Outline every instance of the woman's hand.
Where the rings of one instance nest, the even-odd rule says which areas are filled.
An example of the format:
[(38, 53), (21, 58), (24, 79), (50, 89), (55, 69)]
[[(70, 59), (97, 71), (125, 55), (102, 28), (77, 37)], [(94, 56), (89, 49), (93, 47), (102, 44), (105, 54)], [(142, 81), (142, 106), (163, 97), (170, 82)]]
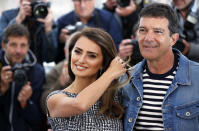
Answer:
[(113, 78), (111, 79), (116, 79), (124, 74), (126, 71), (125, 66), (126, 68), (126, 63), (119, 57), (117, 55), (117, 57), (113, 59), (109, 67), (106, 72), (108, 74)]

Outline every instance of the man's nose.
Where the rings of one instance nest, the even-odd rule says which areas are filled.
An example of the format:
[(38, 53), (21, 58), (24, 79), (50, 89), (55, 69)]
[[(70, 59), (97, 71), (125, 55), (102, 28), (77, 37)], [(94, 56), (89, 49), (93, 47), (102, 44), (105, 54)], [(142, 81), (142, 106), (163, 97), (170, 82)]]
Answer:
[(85, 7), (86, 5), (86, 1), (85, 0), (81, 0), (80, 3), (81, 7)]
[(22, 50), (22, 48), (21, 47), (17, 47), (16, 50), (16, 52), (20, 53)]
[(150, 41), (154, 39), (154, 34), (150, 31), (148, 32), (147, 32), (144, 38), (146, 41)]

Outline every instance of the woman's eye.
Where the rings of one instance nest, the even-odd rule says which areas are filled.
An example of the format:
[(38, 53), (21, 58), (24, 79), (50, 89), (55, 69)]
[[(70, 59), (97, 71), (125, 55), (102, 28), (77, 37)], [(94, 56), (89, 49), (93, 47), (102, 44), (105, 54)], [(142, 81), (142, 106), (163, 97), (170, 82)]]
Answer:
[(81, 52), (78, 50), (74, 50), (74, 51), (76, 54), (80, 54)]
[(95, 55), (89, 55), (89, 57), (94, 58), (98, 57)]

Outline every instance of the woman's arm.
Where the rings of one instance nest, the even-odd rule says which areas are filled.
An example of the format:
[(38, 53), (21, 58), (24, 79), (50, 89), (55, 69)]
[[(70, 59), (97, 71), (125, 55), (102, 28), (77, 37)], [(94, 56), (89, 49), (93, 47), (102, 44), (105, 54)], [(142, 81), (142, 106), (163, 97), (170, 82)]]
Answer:
[(50, 97), (47, 102), (47, 106), (51, 117), (67, 117), (76, 115), (81, 114), (86, 111), (93, 105), (96, 103), (96, 102), (102, 95), (109, 86), (112, 81), (117, 78), (124, 74), (126, 71), (125, 67), (124, 69), (125, 63), (121, 64), (121, 61), (117, 56), (111, 63), (109, 67), (106, 72), (104, 72), (102, 76), (94, 82), (80, 92), (77, 96), (78, 97), (72, 98), (68, 97), (64, 94), (56, 94)]

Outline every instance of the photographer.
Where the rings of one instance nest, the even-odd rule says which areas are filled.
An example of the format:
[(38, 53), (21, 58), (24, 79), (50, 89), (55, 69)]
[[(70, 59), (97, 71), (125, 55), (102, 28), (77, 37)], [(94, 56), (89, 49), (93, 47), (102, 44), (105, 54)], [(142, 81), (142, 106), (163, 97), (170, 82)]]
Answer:
[(69, 30), (68, 30), (65, 28), (69, 25), (76, 25), (77, 22), (80, 22), (87, 26), (92, 27), (102, 28), (103, 29), (111, 35), (116, 45), (116, 48), (118, 48), (120, 41), (121, 43), (122, 37), (122, 32), (120, 27), (113, 15), (110, 13), (101, 9), (99, 9), (95, 8), (95, 1), (97, 0), (73, 0), (74, 10), (60, 17), (57, 21), (58, 31), (58, 35), (57, 37), (59, 42), (58, 47), (56, 62), (58, 62), (64, 59), (64, 49), (65, 43), (68, 38), (70, 35)]
[[(132, 38), (132, 34), (135, 34), (135, 31), (132, 29), (137, 26), (136, 25), (138, 18), (139, 11), (142, 6), (141, 4), (135, 3), (135, 1), (131, 0), (106, 0), (106, 1), (104, 4), (104, 5), (103, 9), (113, 13), (113, 14), (120, 25), (121, 28), (123, 32), (123, 38), (124, 38), (119, 45), (118, 52), (120, 54), (118, 54), (122, 59), (126, 60), (130, 57), (131, 58), (129, 62), (130, 65), (134, 65), (140, 61), (142, 60), (142, 56), (140, 55), (139, 48), (137, 42), (136, 44), (134, 38)], [(135, 37), (134, 35), (133, 37)]]
[(2, 48), (0, 51), (0, 61), (1, 69), (0, 88), (0, 126), (2, 131), (40, 131), (41, 121), (42, 117), (39, 102), (42, 91), (42, 87), (45, 79), (44, 68), (39, 64), (35, 62), (37, 62), (36, 58), (33, 53), (29, 49), (29, 33), (26, 27), (20, 24), (14, 24), (6, 28), (3, 34), (2, 41)]
[(54, 61), (54, 59), (56, 55), (56, 49), (57, 45), (56, 38), (56, 32), (54, 28), (52, 11), (49, 8), (49, 4), (44, 0), (41, 3), (37, 0), (20, 0), (20, 7), (15, 9), (11, 9), (3, 12), (1, 17), (0, 20), (0, 41), (1, 43), (2, 35), (3, 31), (5, 30), (7, 26), (17, 23), (18, 24), (22, 24), (29, 28), (28, 29), (31, 35), (30, 36), (30, 40), (31, 44), (30, 48), (34, 53), (36, 56), (39, 63), (41, 64), (45, 61), (47, 62)]
[(108, 11), (112, 13), (114, 13), (113, 14), (120, 25), (123, 34), (123, 38), (126, 39), (130, 38), (132, 33), (132, 29), (136, 23), (137, 23), (139, 10), (137, 10), (137, 8), (135, 4), (132, 0), (106, 0), (106, 3), (105, 1), (103, 9)]
[(197, 0), (185, 0), (181, 1), (177, 0), (173, 0), (173, 2), (172, 4), (177, 14), (180, 21), (179, 24), (180, 24), (179, 29), (180, 39), (174, 47), (180, 49), (180, 51), (190, 59), (194, 61), (199, 62), (199, 55), (198, 50), (199, 52), (199, 1)]

